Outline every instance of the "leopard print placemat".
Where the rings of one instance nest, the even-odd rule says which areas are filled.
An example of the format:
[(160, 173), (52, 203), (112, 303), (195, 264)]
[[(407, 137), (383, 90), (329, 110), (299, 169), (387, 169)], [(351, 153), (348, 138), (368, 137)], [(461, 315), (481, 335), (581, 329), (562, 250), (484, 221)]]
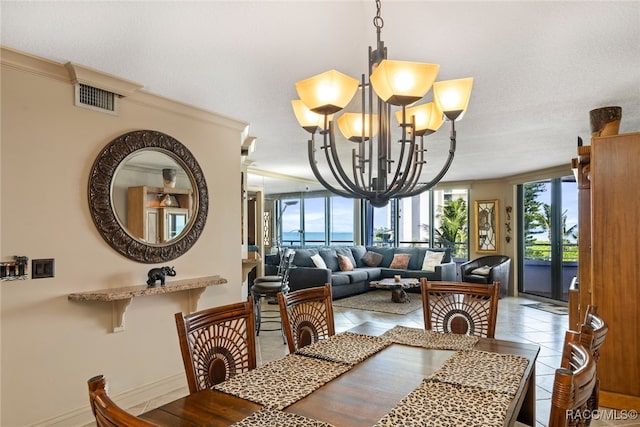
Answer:
[(299, 415), (280, 411), (276, 409), (263, 407), (263, 408), (240, 421), (231, 425), (233, 427), (255, 427), (276, 426), (299, 427), (334, 427), (330, 424)]
[(458, 334), (446, 333), (441, 333), (417, 328), (413, 328), (402, 326), (397, 326), (384, 333), (381, 337), (396, 343), (413, 346), (422, 347), (433, 349), (454, 350), (468, 350), (473, 348), (480, 338), (477, 337)]
[(512, 396), (516, 394), (529, 360), (525, 357), (515, 355), (501, 354), (475, 350), (457, 352), (445, 361), (441, 368), (429, 378), (436, 380), (468, 386), (473, 386), (504, 393)]
[(507, 394), (481, 388), (437, 381), (432, 379), (423, 380), (421, 385), (400, 401), (397, 406), (375, 424), (376, 427), (422, 426), (439, 427), (466, 426), (491, 427), (504, 425), (506, 414), (511, 398)]
[(284, 358), (273, 361), (248, 372), (233, 377), (224, 382), (214, 386), (214, 389), (269, 407), (283, 409), (304, 397), (326, 383), (350, 369), (350, 365), (307, 357), (294, 354), (290, 354)]
[(296, 353), (304, 356), (313, 357), (325, 360), (353, 365), (357, 364), (391, 344), (391, 342), (383, 338), (346, 332), (344, 332), (304, 347), (296, 351)]

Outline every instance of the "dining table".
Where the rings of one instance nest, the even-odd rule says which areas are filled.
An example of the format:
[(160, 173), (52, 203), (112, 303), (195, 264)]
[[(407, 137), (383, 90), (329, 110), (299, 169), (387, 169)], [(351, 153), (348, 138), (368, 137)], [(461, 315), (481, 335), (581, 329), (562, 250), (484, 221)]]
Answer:
[(396, 325), (372, 322), (366, 322), (333, 337), (304, 348), (293, 354), (227, 380), (213, 388), (193, 393), (160, 406), (139, 416), (144, 419), (163, 426), (257, 426), (261, 425), (340, 426), (454, 425), (501, 425), (512, 426), (517, 421), (531, 426), (535, 425), (535, 364), (540, 348), (535, 344), (451, 334), (444, 334)]

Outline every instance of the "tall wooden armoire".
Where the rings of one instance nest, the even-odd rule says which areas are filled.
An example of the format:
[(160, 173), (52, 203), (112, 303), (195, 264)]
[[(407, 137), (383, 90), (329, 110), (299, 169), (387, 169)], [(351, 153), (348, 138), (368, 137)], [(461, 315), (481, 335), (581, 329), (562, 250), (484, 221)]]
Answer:
[(606, 340), (600, 351), (598, 370), (600, 381), (600, 406), (640, 410), (640, 132), (613, 136), (593, 138), (590, 146), (578, 147), (578, 158), (573, 160), (573, 165), (577, 172), (579, 192), (579, 252), (578, 291), (570, 299), (570, 328), (575, 330), (576, 324), (584, 320), (584, 314), (588, 304), (597, 305), (599, 314), (608, 324), (609, 330)]

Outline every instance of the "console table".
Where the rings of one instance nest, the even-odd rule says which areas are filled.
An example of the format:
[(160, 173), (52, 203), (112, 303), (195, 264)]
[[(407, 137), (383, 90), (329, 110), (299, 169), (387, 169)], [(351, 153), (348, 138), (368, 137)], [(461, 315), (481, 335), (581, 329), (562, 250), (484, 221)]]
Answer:
[(125, 317), (126, 311), (134, 297), (139, 297), (185, 291), (189, 291), (189, 308), (190, 312), (196, 311), (199, 298), (208, 286), (215, 285), (226, 284), (227, 280), (216, 275), (204, 277), (172, 281), (163, 286), (158, 285), (154, 286), (142, 285), (105, 289), (69, 294), (68, 299), (72, 301), (97, 301), (110, 302), (112, 307), (113, 332), (120, 332), (125, 330)]

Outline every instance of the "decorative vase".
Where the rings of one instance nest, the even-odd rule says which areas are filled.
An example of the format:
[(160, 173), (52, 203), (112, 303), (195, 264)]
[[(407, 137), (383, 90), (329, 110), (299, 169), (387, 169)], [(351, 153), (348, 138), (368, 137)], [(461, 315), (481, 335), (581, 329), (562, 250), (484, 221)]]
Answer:
[(163, 169), (162, 172), (164, 187), (169, 188), (175, 188), (176, 182), (176, 170), (174, 169)]
[(589, 113), (590, 117), (591, 133), (592, 137), (600, 137), (617, 135), (618, 133), (621, 119), (622, 111), (621, 107), (615, 106), (608, 107), (604, 107), (592, 110)]

